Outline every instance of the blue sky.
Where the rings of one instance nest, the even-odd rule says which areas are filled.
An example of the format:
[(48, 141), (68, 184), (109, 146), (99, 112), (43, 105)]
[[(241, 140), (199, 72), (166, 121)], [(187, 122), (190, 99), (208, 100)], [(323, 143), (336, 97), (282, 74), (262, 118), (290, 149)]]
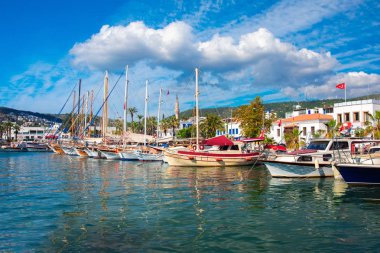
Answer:
[[(1, 62), (0, 93), (0, 106), (7, 106), (19, 109), (55, 113), (59, 110), (74, 85), (82, 78), (84, 90), (92, 89), (99, 94), (105, 70), (110, 71), (110, 85), (114, 84), (126, 65), (129, 64), (130, 94), (129, 105), (138, 107), (139, 113), (143, 112), (145, 79), (149, 79), (149, 111), (153, 116), (157, 107), (158, 93), (160, 87), (171, 92), (164, 100), (163, 109), (166, 114), (172, 114), (176, 93), (179, 97), (181, 110), (191, 108), (194, 104), (194, 67), (200, 67), (201, 107), (240, 105), (259, 94), (265, 102), (343, 97), (345, 93), (335, 88), (336, 84), (346, 81), (348, 97), (380, 92), (380, 2), (367, 0), (335, 1), (285, 0), (279, 1), (118, 1), (21, 1), (1, 1), (0, 31), (3, 36), (0, 42)], [(111, 115), (119, 117), (122, 113), (122, 102), (124, 79), (120, 79), (111, 98)], [(101, 95), (97, 95), (98, 105)]]

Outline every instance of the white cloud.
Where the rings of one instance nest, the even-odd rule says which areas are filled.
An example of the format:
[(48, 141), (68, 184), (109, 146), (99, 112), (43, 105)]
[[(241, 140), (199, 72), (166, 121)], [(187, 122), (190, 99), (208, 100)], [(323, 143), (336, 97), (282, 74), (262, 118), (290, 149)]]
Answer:
[[(75, 45), (70, 52), (73, 57), (74, 65), (84, 66), (93, 69), (105, 69), (110, 68), (121, 69), (125, 63), (134, 64), (144, 61), (157, 66), (165, 66), (170, 69), (185, 70), (190, 70), (197, 66), (212, 72), (227, 73), (233, 71), (242, 71), (252, 76), (258, 84), (265, 85), (302, 84), (323, 74), (329, 73), (337, 65), (337, 61), (328, 53), (319, 53), (306, 49), (298, 49), (292, 45), (281, 41), (266, 29), (262, 28), (256, 31), (242, 35), (238, 40), (228, 36), (222, 36), (215, 34), (210, 40), (197, 42), (190, 26), (182, 22), (174, 22), (161, 29), (154, 29), (146, 27), (142, 22), (134, 22), (126, 26), (103, 26), (99, 32), (86, 41)], [(249, 67), (249, 71), (243, 69)]]

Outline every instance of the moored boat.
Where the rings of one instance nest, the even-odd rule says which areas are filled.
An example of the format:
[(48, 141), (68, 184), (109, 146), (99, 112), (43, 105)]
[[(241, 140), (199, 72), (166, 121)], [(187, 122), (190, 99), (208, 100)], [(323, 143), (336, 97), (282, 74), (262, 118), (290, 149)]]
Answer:
[(380, 165), (361, 164), (337, 163), (336, 167), (340, 174), (343, 178), (346, 183), (350, 185), (380, 185)]
[(317, 167), (308, 166), (304, 166), (289, 164), (288, 164), (265, 162), (265, 165), (273, 178), (304, 178), (327, 177), (333, 177), (334, 173), (331, 167), (325, 167), (327, 166), (322, 167), (316, 166)]

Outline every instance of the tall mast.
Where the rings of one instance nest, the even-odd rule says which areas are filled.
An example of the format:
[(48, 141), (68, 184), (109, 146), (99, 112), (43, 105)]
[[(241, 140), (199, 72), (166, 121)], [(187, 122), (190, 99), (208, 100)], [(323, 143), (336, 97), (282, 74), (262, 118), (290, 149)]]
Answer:
[(125, 86), (124, 103), (124, 116), (123, 133), (123, 146), (125, 149), (126, 144), (126, 140), (127, 126), (127, 107), (128, 89), (128, 64), (126, 67), (126, 79)]
[(160, 88), (159, 98), (158, 105), (157, 123), (157, 139), (156, 139), (157, 141), (156, 141), (158, 145), (158, 142), (160, 131), (160, 112), (162, 100), (162, 88)]
[(147, 119), (147, 111), (148, 95), (148, 80), (146, 80), (146, 87), (145, 102), (144, 119), (144, 146), (146, 146), (146, 135)]
[(79, 79), (78, 94), (78, 110), (77, 108), (78, 112), (78, 117), (80, 113), (81, 96), (81, 79)]
[(198, 68), (195, 68), (196, 80), (196, 88), (195, 92), (196, 104), (196, 151), (199, 151), (199, 110), (198, 99), (199, 95), (198, 84)]
[(104, 102), (103, 111), (103, 117), (102, 132), (104, 143), (106, 140), (106, 135), (108, 124), (108, 104), (107, 100), (108, 92), (108, 71), (106, 71), (104, 81), (104, 93), (103, 104)]
[[(93, 90), (91, 90), (90, 106), (90, 111), (89, 122), (92, 122), (93, 116), (93, 99), (94, 97)], [(94, 136), (96, 133), (96, 123), (94, 120)], [(89, 133), (88, 135), (90, 138), (91, 134), (91, 129), (89, 129)]]
[[(86, 129), (87, 125), (88, 109), (88, 104), (90, 96), (90, 91), (87, 91), (87, 95), (85, 101), (85, 109), (84, 122), (84, 126)], [(86, 133), (84, 133), (84, 136), (86, 136)]]
[(75, 121), (74, 114), (75, 116), (74, 110), (75, 112), (76, 96), (76, 91), (74, 91), (73, 94), (73, 102), (72, 117), (71, 130), (71, 134), (73, 138), (74, 136), (74, 125)]

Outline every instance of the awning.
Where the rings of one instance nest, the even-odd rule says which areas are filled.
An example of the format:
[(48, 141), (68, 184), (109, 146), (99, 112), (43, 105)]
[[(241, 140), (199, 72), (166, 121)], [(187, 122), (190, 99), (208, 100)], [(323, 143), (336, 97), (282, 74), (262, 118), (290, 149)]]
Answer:
[(227, 137), (223, 135), (221, 136), (215, 137), (208, 139), (206, 139), (203, 143), (203, 145), (214, 146), (230, 146), (234, 145), (232, 141), (227, 138)]
[(262, 137), (258, 137), (256, 138), (250, 138), (242, 139), (239, 141), (246, 142), (255, 142), (262, 141), (265, 139)]

